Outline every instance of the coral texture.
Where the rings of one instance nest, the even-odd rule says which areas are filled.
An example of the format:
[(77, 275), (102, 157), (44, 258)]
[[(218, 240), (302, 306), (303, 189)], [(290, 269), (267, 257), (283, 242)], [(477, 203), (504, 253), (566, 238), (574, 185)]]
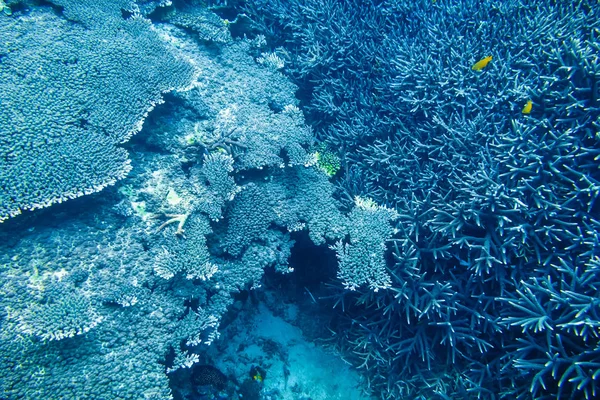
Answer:
[[(320, 138), (340, 149), (345, 171), (339, 183), (346, 205), (355, 195), (366, 196), (399, 212), (392, 247), (391, 288), (376, 294), (361, 289), (354, 298), (354, 308), (345, 306), (349, 329), (339, 335), (341, 345), (351, 347), (356, 363), (368, 371), (372, 388), (386, 398), (422, 396), (500, 398), (591, 397), (597, 396), (600, 367), (598, 320), (594, 307), (600, 224), (597, 219), (600, 176), (598, 168), (600, 108), (599, 9), (595, 1), (529, 3), (518, 1), (399, 2), (325, 1), (301, 0), (288, 2), (256, 0), (245, 3), (245, 10), (273, 45), (287, 47), (286, 71), (308, 94), (308, 119)], [(349, 301), (342, 290), (338, 304)]]
[[(2, 33), (15, 32), (14, 48), (2, 53), (3, 120), (2, 129), (2, 217), (93, 191), (122, 178), (112, 190), (5, 221), (0, 233), (0, 397), (14, 399), (71, 398), (76, 399), (172, 399), (169, 381), (178, 371), (198, 365), (204, 350), (219, 337), (219, 325), (238, 293), (260, 288), (265, 267), (290, 274), (289, 260), (294, 242), (290, 233), (304, 230), (317, 246), (346, 238), (349, 220), (333, 197), (335, 187), (315, 164), (310, 150), (314, 139), (294, 96), (296, 89), (281, 73), (255, 61), (258, 43), (248, 40), (207, 42), (172, 24), (145, 20), (131, 2), (81, 2), (57, 0), (54, 8), (35, 4), (0, 17)], [(165, 91), (185, 86), (188, 90), (163, 95)], [(145, 121), (143, 133), (131, 138)], [(151, 8), (158, 3), (142, 2)]]
[(54, 14), (50, 7), (32, 8), (22, 15), (2, 16), (0, 20), (0, 35), (11, 40), (3, 42), (0, 75), (2, 106), (0, 110), (0, 187), (0, 222), (25, 210), (46, 207), (52, 204), (99, 191), (125, 177), (131, 168), (126, 151), (120, 146), (140, 130), (147, 113), (162, 100), (163, 93), (189, 86), (195, 70), (187, 61), (180, 57), (153, 27), (149, 21), (138, 16), (124, 19), (116, 2), (62, 2), (65, 16), (83, 21), (86, 26), (71, 22)]

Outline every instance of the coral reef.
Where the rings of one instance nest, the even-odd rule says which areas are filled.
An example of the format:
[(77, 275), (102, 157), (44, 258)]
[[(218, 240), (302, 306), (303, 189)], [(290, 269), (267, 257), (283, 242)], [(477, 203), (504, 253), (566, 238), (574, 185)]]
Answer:
[[(334, 186), (314, 163), (312, 130), (307, 126), (294, 94), (296, 88), (282, 74), (256, 61), (257, 43), (246, 39), (210, 42), (172, 24), (146, 19), (133, 2), (80, 2), (57, 0), (51, 6), (30, 4), (15, 7), (11, 16), (0, 16), (0, 26), (19, 32), (14, 51), (3, 53), (0, 69), (5, 87), (4, 128), (10, 130), (4, 141), (3, 219), (27, 208), (51, 207), (4, 221), (1, 227), (0, 268), (0, 396), (4, 398), (91, 398), (172, 399), (170, 379), (182, 370), (197, 368), (205, 349), (219, 337), (219, 326), (237, 294), (259, 288), (266, 267), (283, 274), (292, 272), (288, 262), (294, 242), (290, 233), (305, 229), (316, 246), (343, 239), (349, 231), (349, 220), (333, 197)], [(63, 204), (50, 204), (83, 194), (89, 195)], [(117, 187), (96, 194), (103, 187), (117, 182)], [(149, 9), (162, 3), (142, 2)], [(37, 74), (29, 71), (37, 63)]]
[(336, 304), (347, 317), (347, 325), (338, 331), (339, 342), (369, 374), (371, 387), (384, 398), (412, 398), (420, 396), (499, 398), (596, 397), (599, 368), (597, 317), (594, 311), (599, 232), (597, 196), (600, 179), (598, 167), (599, 82), (599, 9), (593, 0), (568, 3), (545, 1), (528, 4), (519, 1), (399, 2), (325, 1), (301, 0), (289, 2), (256, 0), (245, 3), (245, 11), (272, 45), (287, 48), (286, 71), (308, 96), (307, 119), (322, 140), (342, 150), (343, 174), (338, 183), (344, 205), (359, 194), (398, 211), (388, 266), (392, 287), (376, 293), (362, 289), (350, 295), (341, 289)]
[[(240, 364), (208, 359), (245, 298), (254, 302), (268, 275), (281, 277), (304, 272), (337, 279), (315, 285), (318, 295), (303, 287), (309, 303), (332, 307), (331, 344), (363, 373), (365, 390), (383, 399), (435, 398), (528, 399), (597, 397), (600, 368), (600, 317), (598, 313), (600, 153), (600, 9), (594, 1), (413, 1), (303, 0), (193, 1), (135, 0), (99, 1), (53, 0), (46, 2), (0, 0), (0, 88), (0, 240), (0, 398), (125, 398), (170, 399), (181, 394), (171, 389), (183, 377), (196, 375), (196, 385), (214, 382), (223, 395), (233, 397), (237, 383), (253, 396), (317, 396), (300, 380), (298, 371), (319, 375), (282, 359), (261, 383), (247, 371), (273, 355), (301, 347), (277, 335), (292, 331), (263, 309), (257, 316), (281, 330), (254, 331), (261, 357), (250, 344), (226, 349), (247, 357)], [(323, 264), (305, 265), (290, 258), (296, 242), (326, 260), (337, 257), (337, 271), (318, 274)]]
[(336, 251), (339, 262), (338, 276), (346, 289), (355, 290), (362, 285), (368, 283), (369, 287), (376, 292), (380, 289), (388, 289), (391, 285), (391, 279), (386, 270), (386, 262), (384, 254), (387, 248), (386, 242), (390, 240), (395, 230), (392, 226), (392, 222), (399, 217), (394, 210), (378, 205), (370, 199), (355, 198), (356, 206), (349, 215), (349, 243), (337, 242), (332, 248)]
[(189, 86), (194, 74), (194, 67), (177, 53), (173, 47), (149, 21), (140, 17), (122, 18), (118, 2), (57, 2), (64, 7), (63, 15), (86, 24), (75, 24), (58, 15), (49, 7), (32, 7), (0, 18), (0, 35), (11, 40), (3, 43), (0, 76), (2, 103), (0, 120), (2, 143), (0, 147), (0, 184), (3, 189), (0, 195), (0, 222), (27, 210), (46, 207), (52, 204), (99, 191), (125, 177), (131, 168), (127, 153), (121, 145), (141, 129), (145, 117), (154, 106), (162, 101), (163, 93)]

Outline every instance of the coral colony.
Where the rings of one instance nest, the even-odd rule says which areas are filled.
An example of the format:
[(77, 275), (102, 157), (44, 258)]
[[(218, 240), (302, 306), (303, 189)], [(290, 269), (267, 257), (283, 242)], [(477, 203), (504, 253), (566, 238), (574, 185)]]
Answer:
[[(0, 399), (287, 399), (282, 391), (266, 393), (277, 372), (257, 363), (239, 376), (216, 368), (207, 354), (220, 343), (243, 297), (266, 298), (275, 292), (266, 282), (310, 273), (308, 262), (292, 262), (295, 245), (302, 241), (305, 261), (314, 253), (337, 262), (332, 276), (312, 276), (322, 284), (318, 296), (306, 289), (312, 303), (323, 306), (328, 347), (361, 373), (364, 399), (600, 399), (600, 200), (600, 31), (600, 6), (597, 1), (444, 0), (212, 0), (0, 0)], [(284, 366), (285, 387), (294, 378), (289, 359)], [(271, 345), (270, 355), (286, 352)]]

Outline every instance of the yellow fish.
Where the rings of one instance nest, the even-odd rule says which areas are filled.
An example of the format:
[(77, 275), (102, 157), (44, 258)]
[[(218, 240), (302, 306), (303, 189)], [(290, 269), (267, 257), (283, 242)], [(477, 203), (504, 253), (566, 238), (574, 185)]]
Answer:
[(486, 67), (491, 60), (492, 60), (492, 56), (487, 56), (476, 63), (472, 66), (472, 70), (477, 71), (479, 71)]
[(530, 113), (532, 109), (532, 104), (533, 106), (532, 100), (528, 100), (524, 107), (523, 106), (522, 113), (525, 114), (530, 114)]

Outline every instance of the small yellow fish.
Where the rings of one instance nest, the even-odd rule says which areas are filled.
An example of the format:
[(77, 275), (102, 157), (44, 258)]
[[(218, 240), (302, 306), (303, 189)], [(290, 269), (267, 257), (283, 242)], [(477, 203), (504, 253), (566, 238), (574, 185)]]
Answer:
[(528, 100), (524, 107), (523, 106), (522, 113), (525, 114), (530, 114), (532, 110), (532, 104), (533, 106), (532, 100)]
[(472, 70), (477, 71), (479, 71), (486, 67), (491, 60), (492, 60), (492, 56), (487, 56), (476, 63), (472, 66)]

